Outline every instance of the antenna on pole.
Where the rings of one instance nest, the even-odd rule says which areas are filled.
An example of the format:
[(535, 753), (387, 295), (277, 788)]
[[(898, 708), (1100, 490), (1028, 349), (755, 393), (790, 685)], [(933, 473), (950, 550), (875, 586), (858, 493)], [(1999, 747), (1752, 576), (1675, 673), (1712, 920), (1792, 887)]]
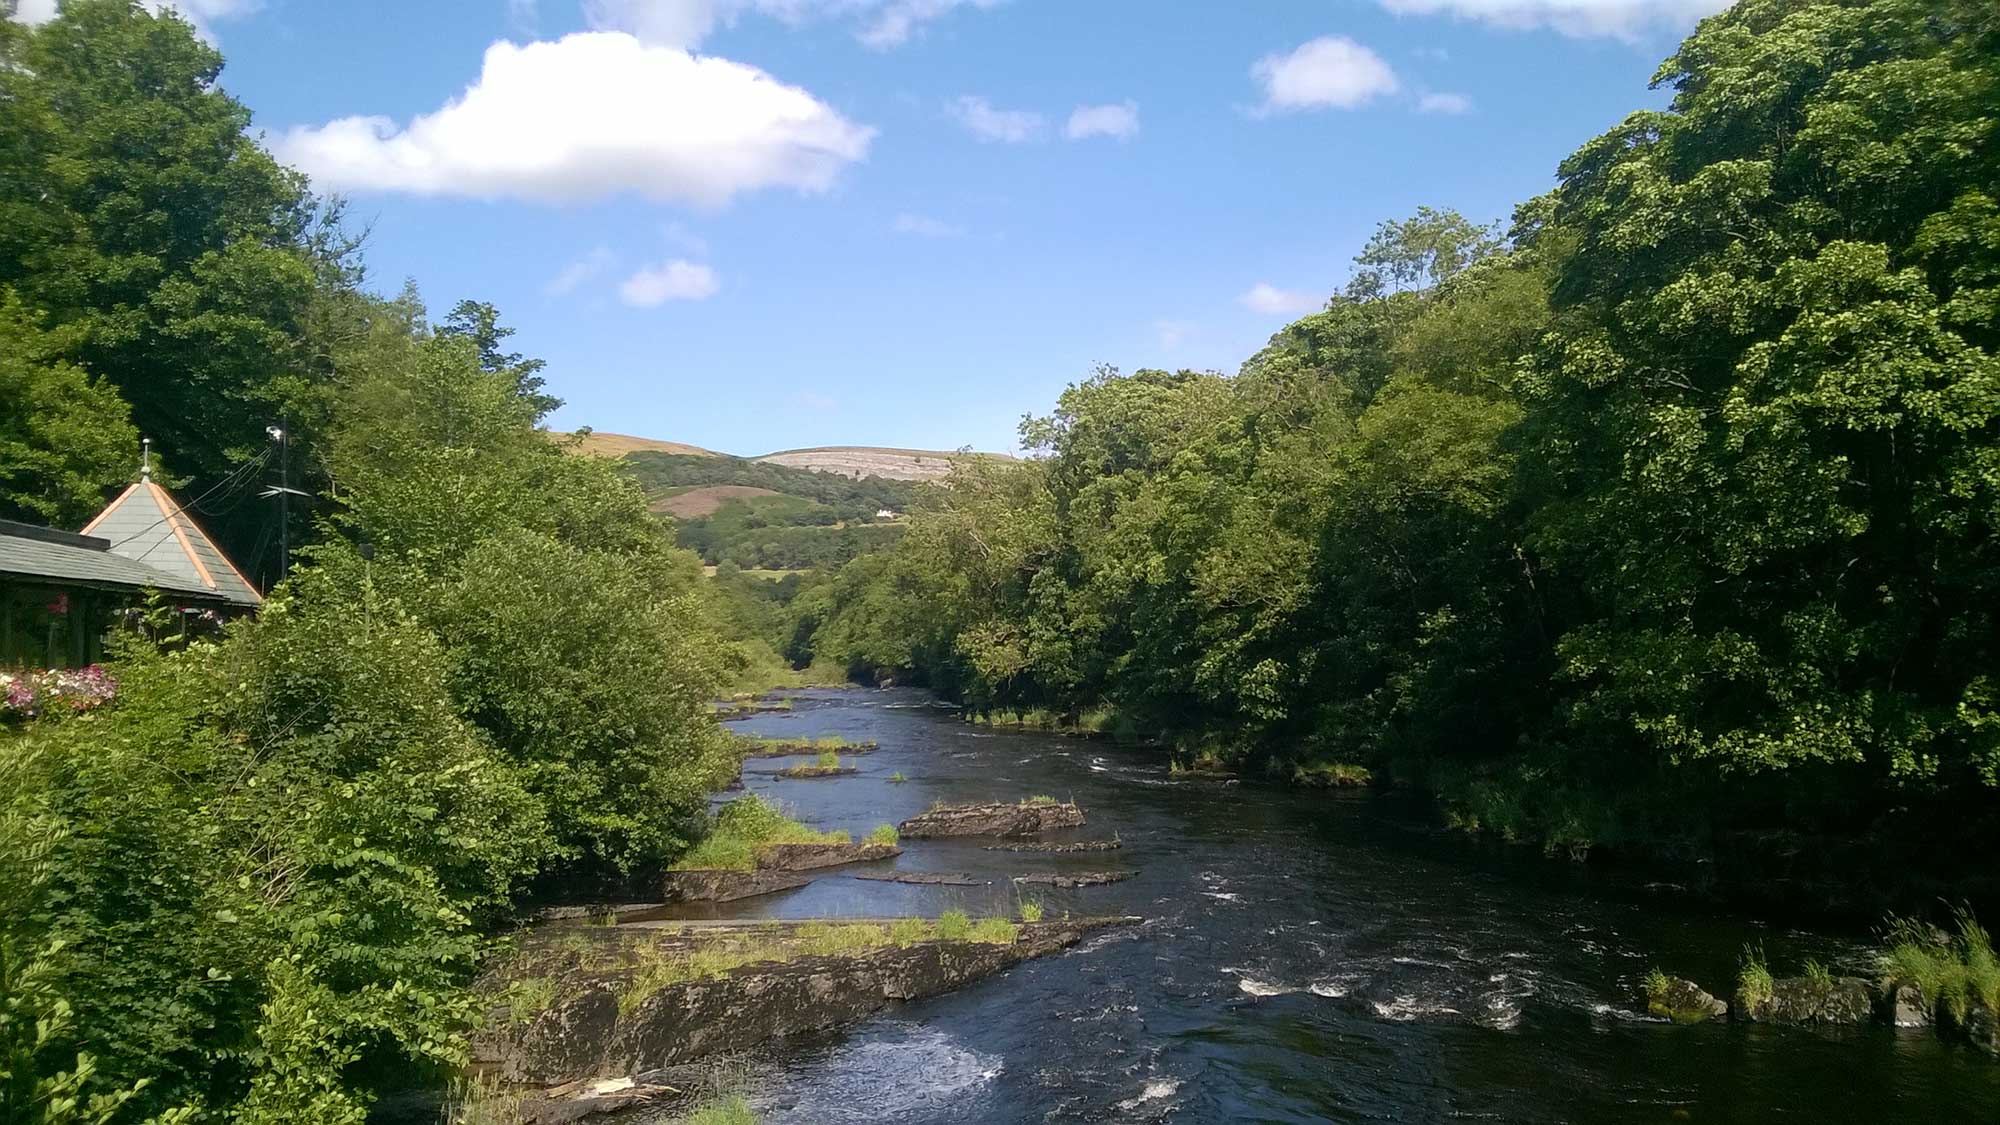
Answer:
[(294, 490), (289, 486), (288, 435), (283, 425), (288, 420), (281, 415), (280, 425), (267, 426), (267, 433), (278, 446), (281, 481), (279, 487), (265, 495), (275, 495), (279, 501), (279, 564), (278, 577), (281, 581), (289, 571), (289, 497)]
[(150, 455), (151, 441), (150, 437), (142, 437), (142, 449), (141, 482), (150, 482)]

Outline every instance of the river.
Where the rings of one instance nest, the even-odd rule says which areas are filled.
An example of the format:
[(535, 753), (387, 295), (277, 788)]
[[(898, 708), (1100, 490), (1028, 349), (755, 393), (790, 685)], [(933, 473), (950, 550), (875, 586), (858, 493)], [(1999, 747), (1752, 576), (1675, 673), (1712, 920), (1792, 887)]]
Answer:
[(1815, 956), (1839, 971), (1866, 973), (1868, 950), (1860, 940), (1735, 917), (1668, 887), (1609, 887), (1577, 865), (1473, 846), (1362, 792), (1309, 792), (1172, 779), (1157, 756), (1103, 742), (967, 726), (918, 691), (853, 690), (798, 693), (792, 709), (730, 724), (745, 734), (879, 740), (880, 750), (851, 758), (861, 774), (834, 780), (780, 780), (766, 773), (790, 760), (751, 760), (744, 781), (817, 827), (861, 833), (945, 803), (1048, 795), (1084, 805), (1090, 820), (1073, 838), (1120, 838), (1123, 849), (1063, 856), (983, 850), (991, 841), (907, 841), (900, 869), (970, 873), (988, 885), (957, 888), (865, 882), (837, 872), (792, 892), (727, 905), (727, 917), (1014, 913), (1019, 897), (1008, 876), (1034, 871), (1130, 869), (1138, 875), (1114, 886), (1028, 892), (1049, 914), (1141, 914), (1143, 926), (1099, 935), (1069, 952), (829, 1036), (748, 1061), (750, 1101), (767, 1123), (1135, 1121), (1904, 1122), (2000, 1120), (2000, 1062), (1918, 1031), (1667, 1025), (1642, 1015), (1638, 981), (1654, 965), (1727, 993), (1744, 943), (1762, 943), (1780, 976)]

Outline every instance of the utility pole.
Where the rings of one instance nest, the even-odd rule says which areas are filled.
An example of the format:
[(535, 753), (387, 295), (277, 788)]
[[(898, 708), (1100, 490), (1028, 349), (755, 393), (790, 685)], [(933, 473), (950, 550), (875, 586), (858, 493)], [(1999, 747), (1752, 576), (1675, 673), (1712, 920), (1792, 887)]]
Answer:
[(289, 500), (292, 495), (305, 496), (303, 492), (290, 486), (289, 475), (289, 433), (285, 426), (287, 419), (281, 415), (280, 424), (267, 426), (267, 435), (277, 444), (280, 472), (280, 485), (266, 490), (262, 495), (266, 498), (276, 497), (279, 502), (279, 531), (280, 563), (277, 580), (281, 582), (289, 572)]

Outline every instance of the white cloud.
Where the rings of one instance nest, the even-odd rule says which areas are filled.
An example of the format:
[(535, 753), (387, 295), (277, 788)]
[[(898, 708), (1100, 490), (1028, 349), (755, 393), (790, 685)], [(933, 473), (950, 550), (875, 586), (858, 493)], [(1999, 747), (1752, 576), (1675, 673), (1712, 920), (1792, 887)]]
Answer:
[(679, 259), (668, 262), (642, 268), (624, 280), (619, 287), (620, 297), (626, 304), (641, 307), (654, 307), (671, 300), (703, 300), (717, 292), (720, 284), (711, 268)]
[(801, 88), (790, 86), (751, 66), (665, 47), (648, 47), (626, 33), (576, 33), (555, 41), (518, 46), (502, 41), (487, 48), (480, 77), (457, 98), (401, 127), (386, 117), (348, 117), (316, 127), (295, 127), (270, 145), (279, 158), (308, 172), (322, 191), (399, 191), (420, 194), (578, 202), (629, 192), (654, 200), (718, 206), (741, 192), (788, 186), (807, 193), (828, 188), (845, 165), (864, 158), (875, 130), (854, 124)]
[(1368, 48), (1344, 37), (1332, 36), (1311, 40), (1288, 54), (1271, 54), (1254, 63), (1251, 73), (1264, 88), (1263, 112), (1329, 107), (1348, 109), (1358, 107), (1378, 96), (1396, 92), (1399, 83), (1388, 63)]
[(744, 14), (756, 14), (795, 26), (825, 19), (842, 19), (851, 22), (856, 39), (872, 49), (885, 50), (906, 44), (924, 26), (962, 7), (986, 10), (1002, 0), (584, 0), (584, 17), (591, 29), (630, 32), (650, 44), (694, 49), (719, 28), (733, 26)]
[(1253, 311), (1263, 314), (1280, 315), (1300, 314), (1318, 309), (1324, 304), (1324, 298), (1311, 293), (1283, 290), (1261, 281), (1238, 298), (1239, 303)]
[(931, 217), (909, 213), (896, 215), (893, 224), (895, 232), (933, 238), (943, 238), (958, 237), (964, 233), (962, 228)]
[(1188, 321), (1168, 319), (1155, 320), (1153, 327), (1159, 346), (1165, 350), (1176, 350), (1196, 330), (1196, 325)]
[(608, 271), (615, 263), (615, 255), (606, 247), (597, 247), (587, 254), (573, 261), (546, 283), (543, 288), (544, 293), (551, 296), (565, 295), (574, 291), (583, 285)]
[(1727, 8), (1732, 0), (1378, 0), (1386, 10), (1400, 14), (1446, 14), (1509, 29), (1549, 28), (1570, 37), (1610, 37), (1631, 41), (1650, 30), (1680, 31), (1689, 28), (1699, 19)]
[(1464, 95), (1453, 93), (1427, 93), (1420, 98), (1417, 107), (1418, 112), (1454, 115), (1470, 112), (1473, 107), (1471, 99)]
[(962, 96), (946, 107), (953, 118), (980, 140), (1007, 143), (1022, 143), (1040, 136), (1044, 124), (1041, 116), (1034, 112), (995, 109), (984, 97)]
[(1073, 141), (1101, 136), (1125, 139), (1135, 135), (1140, 129), (1137, 103), (1127, 99), (1120, 103), (1077, 107), (1069, 117), (1064, 135)]

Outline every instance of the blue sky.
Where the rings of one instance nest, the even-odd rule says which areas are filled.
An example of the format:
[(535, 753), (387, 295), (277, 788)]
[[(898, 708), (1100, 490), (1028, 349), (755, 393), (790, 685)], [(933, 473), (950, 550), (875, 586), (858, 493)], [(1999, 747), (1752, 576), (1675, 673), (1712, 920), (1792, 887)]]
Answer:
[(270, 143), (373, 226), (368, 255), (375, 286), (389, 292), (414, 277), (435, 312), (468, 295), (496, 303), (567, 404), (552, 423), (666, 438), (744, 454), (823, 443), (1013, 449), (1015, 424), (1100, 364), (1234, 369), (1277, 328), (1339, 287), (1373, 225), (1428, 204), (1502, 220), (1516, 202), (1549, 188), (1560, 158), (1631, 111), (1665, 101), (1646, 85), (1657, 64), (1714, 0), (1335, 0), (1206, 4), (1085, 0), (472, 0), (416, 3), (187, 0), (229, 59), (223, 84), (252, 108)]

